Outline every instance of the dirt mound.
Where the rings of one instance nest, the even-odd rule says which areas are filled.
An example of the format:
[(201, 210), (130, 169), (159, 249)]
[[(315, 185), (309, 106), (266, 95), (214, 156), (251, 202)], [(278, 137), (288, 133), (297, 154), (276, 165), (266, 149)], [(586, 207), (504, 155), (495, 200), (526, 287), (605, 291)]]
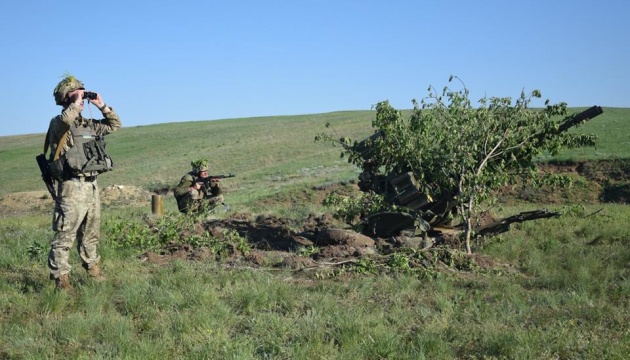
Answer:
[[(153, 263), (163, 264), (175, 259), (204, 260), (211, 258), (219, 260), (228, 265), (234, 265), (258, 267), (275, 267), (295, 269), (315, 268), (322, 265), (351, 259), (375, 253), (376, 241), (368, 237), (350, 230), (334, 228), (335, 221), (330, 214), (310, 215), (303, 221), (297, 221), (272, 215), (261, 215), (254, 218), (249, 213), (235, 213), (225, 219), (210, 219), (200, 222), (194, 226), (196, 235), (206, 232), (227, 247), (219, 250), (213, 250), (208, 247), (196, 247), (171, 244), (156, 252), (147, 252), (141, 255), (142, 260)], [(235, 241), (233, 232), (237, 233), (239, 237), (247, 242), (246, 250)], [(187, 234), (188, 237), (195, 234)]]
[[(46, 190), (40, 191), (18, 192), (4, 195), (0, 199), (0, 217), (33, 213), (51, 213), (54, 206), (54, 202), (50, 194)], [(106, 206), (149, 206), (152, 193), (139, 187), (124, 185), (113, 185), (100, 189), (101, 205)]]
[[(429, 236), (400, 235), (388, 238), (372, 238), (352, 230), (338, 227), (338, 223), (330, 214), (310, 215), (302, 221), (278, 217), (274, 215), (262, 215), (254, 217), (248, 213), (235, 213), (224, 219), (211, 219), (199, 220), (182, 232), (177, 244), (171, 243), (156, 251), (142, 253), (140, 259), (146, 262), (163, 265), (173, 260), (216, 261), (227, 267), (263, 268), (270, 269), (279, 268), (300, 271), (336, 267), (357, 264), (367, 261), (374, 263), (386, 264), (392, 254), (410, 249), (407, 253), (422, 257), (419, 253), (439, 246), (455, 248), (453, 231), (435, 231)], [(185, 242), (194, 237), (203, 237), (203, 233), (211, 235), (210, 243), (206, 242), (202, 245), (192, 246)], [(416, 259), (417, 266), (429, 266), (427, 261)]]
[(53, 208), (53, 201), (50, 195), (47, 191), (33, 191), (29, 192), (23, 192), (11, 193), (4, 196), (0, 197), (0, 217), (5, 217), (5, 216), (35, 212), (51, 212)]
[(575, 162), (571, 161), (557, 161), (538, 164), (538, 170), (544, 174), (562, 175), (571, 179), (571, 185), (567, 187), (536, 189), (526, 184), (510, 189), (502, 189), (501, 194), (501, 200), (504, 204), (508, 204), (520, 201), (525, 201), (533, 203), (551, 204), (574, 203), (590, 204), (603, 203), (613, 203), (626, 204), (630, 203), (630, 159), (615, 159), (609, 160)]
[(153, 193), (140, 187), (125, 185), (111, 185), (100, 190), (101, 204), (108, 206), (120, 205), (131, 206), (147, 206), (150, 204)]

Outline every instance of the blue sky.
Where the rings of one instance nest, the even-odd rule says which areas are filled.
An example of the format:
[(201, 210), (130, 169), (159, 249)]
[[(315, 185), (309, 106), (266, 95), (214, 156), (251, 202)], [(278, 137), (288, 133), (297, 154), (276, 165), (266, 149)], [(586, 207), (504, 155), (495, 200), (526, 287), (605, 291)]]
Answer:
[[(83, 2), (4, 0), (0, 5), (0, 107), (0, 136), (46, 132), (49, 120), (62, 109), (54, 104), (52, 90), (65, 72), (71, 73), (84, 82), (87, 89), (99, 92), (120, 115), (124, 126), (262, 116), (308, 114), (345, 110), (367, 110), (380, 101), (387, 100), (398, 109), (411, 108), (411, 99), (426, 97), (429, 84), (441, 90), (452, 74), (463, 80), (475, 101), (484, 96), (517, 97), (521, 91), (541, 90), (544, 99), (576, 106), (630, 107), (630, 24), (630, 2), (626, 0), (574, 1), (563, 0), (493, 1), (302, 0), (218, 1), (119, 1)], [(91, 106), (94, 116), (101, 113)]]

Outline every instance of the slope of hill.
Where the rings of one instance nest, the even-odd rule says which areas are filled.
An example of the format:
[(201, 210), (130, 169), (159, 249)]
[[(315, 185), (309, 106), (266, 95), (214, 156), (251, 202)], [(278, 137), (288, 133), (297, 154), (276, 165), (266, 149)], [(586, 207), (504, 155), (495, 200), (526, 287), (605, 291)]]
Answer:
[[(123, 185), (154, 189), (172, 187), (190, 167), (190, 161), (202, 156), (211, 159), (211, 173), (236, 173), (238, 177), (225, 182), (234, 195), (252, 198), (271, 193), (274, 189), (290, 184), (302, 183), (306, 184), (354, 178), (358, 169), (339, 158), (340, 149), (314, 142), (315, 134), (326, 131), (325, 124), (330, 123), (337, 134), (355, 139), (361, 139), (371, 134), (372, 111), (348, 111), (311, 115), (264, 117), (215, 121), (185, 122), (123, 128), (107, 137), (108, 149), (115, 162), (115, 170), (99, 177), (100, 186)], [(34, 157), (42, 151), (44, 134), (0, 137), (0, 160), (3, 170), (0, 174), (0, 196), (12, 192), (45, 190)], [(630, 157), (630, 109), (605, 108), (604, 113), (576, 130), (596, 133), (600, 138), (598, 147), (565, 152), (554, 158), (547, 157), (541, 160), (593, 160)]]

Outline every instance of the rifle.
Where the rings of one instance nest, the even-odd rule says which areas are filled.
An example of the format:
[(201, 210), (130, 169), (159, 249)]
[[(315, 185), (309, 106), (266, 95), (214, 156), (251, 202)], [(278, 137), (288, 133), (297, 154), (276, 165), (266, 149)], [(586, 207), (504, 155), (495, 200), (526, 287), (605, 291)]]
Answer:
[[(49, 145), (50, 126), (45, 137), (43, 152), (40, 155), (36, 156), (36, 160), (40, 169), (42, 179), (45, 183), (48, 190), (52, 197), (55, 202), (57, 201), (57, 196), (54, 185), (55, 178), (51, 171), (51, 163), (46, 158), (46, 154), (48, 151)], [(61, 151), (65, 144), (67, 140), (67, 136), (70, 131), (69, 129), (61, 138), (61, 139), (54, 154), (53, 161), (55, 162), (60, 158)]]
[(209, 175), (208, 177), (204, 178), (198, 178), (197, 181), (198, 182), (202, 183), (203, 190), (208, 197), (214, 196), (211, 191), (211, 181), (217, 179), (222, 179), (236, 177), (236, 175), (231, 173), (230, 173), (226, 175)]
[(49, 170), (49, 164), (46, 158), (45, 154), (41, 154), (35, 157), (38, 163), (41, 173), (42, 179), (46, 185), (47, 189), (55, 202), (57, 199), (56, 192), (54, 186), (54, 180)]
[(236, 175), (231, 173), (227, 174), (229, 175), (210, 175), (206, 178), (204, 179), (220, 179), (236, 177)]

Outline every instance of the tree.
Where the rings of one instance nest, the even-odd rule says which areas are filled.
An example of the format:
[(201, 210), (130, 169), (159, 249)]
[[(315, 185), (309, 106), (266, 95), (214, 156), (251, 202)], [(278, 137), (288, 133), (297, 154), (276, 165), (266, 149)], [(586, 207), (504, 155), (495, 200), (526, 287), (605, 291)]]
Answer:
[[(535, 90), (528, 94), (522, 91), (519, 98), (514, 101), (509, 97), (483, 97), (475, 108), (471, 103), (468, 90), (458, 77), (451, 76), (448, 81), (458, 80), (461, 85), (461, 90), (453, 90), (445, 85), (440, 96), (431, 85), (428, 95), (420, 101), (412, 100), (413, 108), (410, 117), (404, 117), (403, 112), (393, 108), (387, 100), (376, 104), (376, 115), (371, 124), (376, 133), (360, 146), (347, 137), (336, 140), (328, 134), (319, 134), (315, 140), (329, 140), (343, 147), (342, 157), (366, 171), (377, 171), (383, 174), (400, 174), (411, 171), (431, 200), (450, 198), (463, 226), (466, 250), (470, 255), (473, 232), (473, 217), (484, 207), (496, 204), (496, 191), (501, 187), (516, 183), (520, 178), (538, 187), (545, 183), (536, 171), (535, 158), (544, 153), (556, 154), (563, 149), (595, 145), (596, 139), (594, 135), (567, 133), (567, 105), (563, 102), (552, 105), (548, 99), (540, 109), (529, 108), (532, 101), (541, 97), (541, 91)], [(567, 179), (560, 177), (552, 178), (556, 183)], [(370, 154), (366, 158), (366, 146)]]

